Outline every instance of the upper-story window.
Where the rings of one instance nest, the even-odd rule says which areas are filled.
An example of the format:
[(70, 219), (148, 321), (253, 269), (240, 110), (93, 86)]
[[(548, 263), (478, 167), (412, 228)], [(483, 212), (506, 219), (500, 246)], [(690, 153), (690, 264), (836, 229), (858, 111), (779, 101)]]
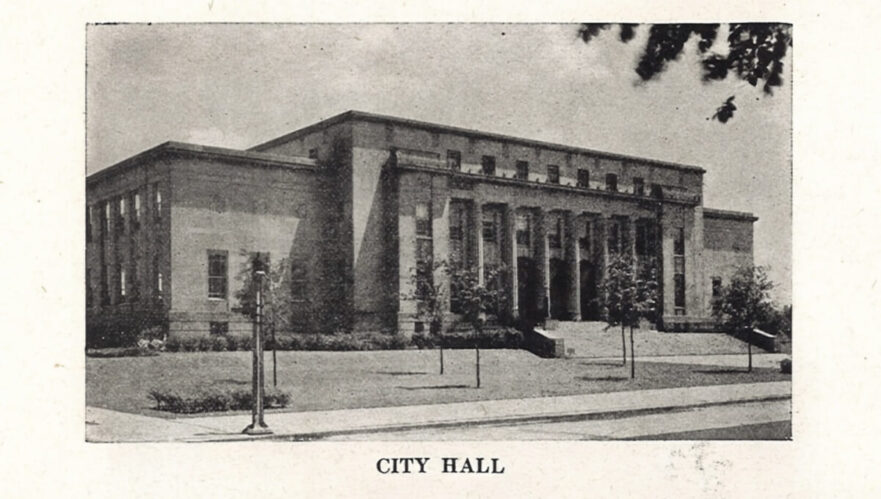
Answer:
[(548, 244), (550, 248), (562, 248), (563, 223), (562, 218), (558, 216), (552, 217), (552, 222), (550, 225), (550, 229), (548, 233)]
[(515, 178), (523, 180), (528, 180), (529, 174), (529, 164), (527, 161), (519, 160), (516, 163), (516, 167)]
[(92, 205), (86, 207), (86, 241), (91, 243), (92, 239)]
[(141, 197), (140, 192), (135, 191), (132, 196), (132, 224), (134, 229), (138, 229), (140, 225), (141, 217)]
[(162, 217), (162, 193), (159, 188), (159, 184), (157, 182), (154, 186), (154, 215), (157, 219)]
[(111, 211), (111, 201), (105, 201), (102, 212), (102, 230), (106, 235), (109, 231), (110, 227)]
[(585, 169), (578, 169), (577, 174), (577, 186), (583, 188), (589, 188), (589, 170)]
[(676, 234), (674, 242), (674, 255), (684, 255), (685, 241), (684, 228), (678, 228)]
[(584, 221), (583, 230), (583, 235), (579, 239), (579, 244), (581, 251), (585, 252), (586, 254), (591, 255), (592, 254), (593, 228), (593, 224), (592, 220), (588, 219)]
[(450, 170), (457, 171), (461, 171), (461, 152), (457, 150), (447, 150), (447, 166)]
[(317, 159), (318, 157), (318, 149), (316, 148), (310, 148), (308, 151), (308, 158), (311, 159)]
[(618, 179), (617, 175), (612, 173), (608, 173), (605, 177), (606, 181), (606, 190), (612, 192), (618, 192)]
[(415, 208), (416, 230), (416, 236), (431, 236), (431, 227), (430, 208), (427, 203), (418, 203)]
[(119, 277), (118, 297), (120, 302), (124, 302), (126, 298), (126, 272), (124, 266), (123, 268), (121, 264), (117, 264), (117, 273)]
[(528, 214), (524, 213), (518, 213), (515, 220), (516, 230), (516, 243), (521, 246), (530, 247), (531, 235), (530, 218)]
[(559, 166), (555, 165), (547, 165), (547, 183), (559, 184), (560, 181)]
[(495, 175), (496, 164), (495, 157), (486, 155), (482, 157), (481, 163), (482, 169), (482, 173), (485, 175)]
[(645, 196), (645, 185), (643, 177), (633, 177), (633, 186), (634, 194), (641, 196)]
[(228, 252), (219, 250), (210, 250), (208, 253), (208, 298), (226, 299), (228, 287)]
[(118, 208), (116, 220), (116, 228), (117, 232), (122, 232), (125, 228), (125, 221), (127, 204), (127, 200), (125, 196), (120, 196), (118, 200)]
[(652, 197), (660, 199), (662, 196), (662, 186), (658, 184), (652, 184), (651, 187), (651, 191), (650, 193)]

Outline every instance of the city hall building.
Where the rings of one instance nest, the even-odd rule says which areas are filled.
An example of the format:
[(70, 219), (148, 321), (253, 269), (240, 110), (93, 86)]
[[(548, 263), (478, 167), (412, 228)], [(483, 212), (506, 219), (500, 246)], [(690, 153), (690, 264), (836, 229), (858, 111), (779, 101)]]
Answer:
[[(753, 214), (705, 208), (702, 203), (703, 168), (361, 112), (350, 111), (245, 150), (166, 142), (87, 177), (86, 239), (87, 325), (148, 312), (166, 321), (171, 336), (250, 333), (249, 319), (240, 313), (237, 295), (250, 258), (258, 253), (274, 267), (284, 265), (299, 331), (362, 330), (410, 333), (420, 328), (412, 275), (420, 262), (443, 262), (475, 268), (482, 277), (486, 269), (503, 268), (506, 300), (499, 314), (511, 318), (581, 321), (602, 320), (599, 299), (606, 262), (619, 253), (657, 268), (661, 295), (658, 327), (668, 330), (696, 330), (712, 328), (712, 300), (738, 266), (753, 263)], [(443, 286), (448, 274), (439, 270), (431, 277)]]

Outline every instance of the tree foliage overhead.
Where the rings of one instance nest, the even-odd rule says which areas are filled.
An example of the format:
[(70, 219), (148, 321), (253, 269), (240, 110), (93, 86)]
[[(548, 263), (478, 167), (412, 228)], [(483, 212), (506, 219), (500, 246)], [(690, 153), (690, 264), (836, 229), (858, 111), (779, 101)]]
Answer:
[[(730, 74), (756, 88), (760, 85), (765, 94), (771, 95), (774, 88), (783, 84), (783, 60), (792, 44), (791, 25), (778, 23), (733, 23), (728, 25), (728, 33), (725, 52), (712, 51), (720, 31), (720, 24), (659, 24), (649, 25), (649, 33), (635, 70), (642, 81), (652, 80), (666, 69), (668, 63), (679, 58), (691, 37), (697, 37), (697, 48), (702, 69), (702, 78), (704, 82), (725, 80)], [(583, 23), (577, 33), (586, 44), (613, 26), (607, 23)], [(732, 118), (736, 108), (732, 94), (716, 111), (712, 118), (724, 123)], [(619, 24), (619, 39), (626, 44), (635, 38), (637, 24)]]

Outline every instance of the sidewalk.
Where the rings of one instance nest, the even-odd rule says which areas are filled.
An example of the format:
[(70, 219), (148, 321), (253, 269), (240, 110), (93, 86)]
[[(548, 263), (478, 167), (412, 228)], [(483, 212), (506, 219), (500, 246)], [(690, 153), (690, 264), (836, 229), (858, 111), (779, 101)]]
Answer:
[[(306, 439), (350, 433), (361, 433), (449, 426), (463, 426), (521, 421), (556, 420), (569, 418), (618, 417), (646, 411), (661, 411), (708, 405), (791, 398), (791, 381), (720, 385), (521, 399), (324, 411), (273, 413), (267, 414), (265, 420), (275, 434), (264, 438)], [(250, 440), (255, 438), (239, 433), (250, 421), (250, 415), (214, 416), (168, 420), (87, 407), (87, 440), (93, 442), (109, 442), (180, 441), (189, 442)]]
[[(746, 370), (748, 358), (744, 352), (735, 354), (704, 354), (686, 355), (636, 356), (637, 361), (668, 363), (726, 367), (741, 367)], [(793, 357), (789, 354), (781, 353), (753, 353), (753, 368), (766, 368), (779, 369), (781, 360)], [(586, 362), (597, 362), (620, 361), (621, 355), (593, 358), (584, 358)]]

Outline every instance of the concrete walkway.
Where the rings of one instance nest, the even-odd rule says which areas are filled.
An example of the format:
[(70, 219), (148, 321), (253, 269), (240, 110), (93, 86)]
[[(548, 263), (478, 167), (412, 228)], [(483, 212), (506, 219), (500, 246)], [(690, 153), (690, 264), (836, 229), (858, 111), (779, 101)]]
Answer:
[[(686, 364), (706, 366), (737, 367), (747, 368), (748, 360), (747, 354), (743, 353), (736, 354), (694, 355), (648, 356), (636, 356), (637, 362), (654, 362), (680, 364)], [(793, 357), (789, 354), (777, 353), (753, 353), (753, 368), (768, 368), (779, 369), (781, 360)], [(594, 361), (599, 362), (621, 361), (620, 353), (618, 356), (613, 356), (585, 359), (589, 363)]]
[[(661, 411), (720, 404), (791, 398), (791, 381), (720, 385), (522, 399), (324, 411), (271, 413), (266, 416), (266, 422), (275, 433), (270, 438), (306, 439), (351, 433), (376, 432), (450, 426), (457, 427), (521, 421), (560, 420), (568, 418), (621, 417), (647, 411)], [(239, 433), (250, 421), (250, 415), (213, 416), (168, 420), (87, 407), (87, 440), (95, 442), (106, 441), (183, 441), (190, 442), (246, 440), (254, 438)]]

